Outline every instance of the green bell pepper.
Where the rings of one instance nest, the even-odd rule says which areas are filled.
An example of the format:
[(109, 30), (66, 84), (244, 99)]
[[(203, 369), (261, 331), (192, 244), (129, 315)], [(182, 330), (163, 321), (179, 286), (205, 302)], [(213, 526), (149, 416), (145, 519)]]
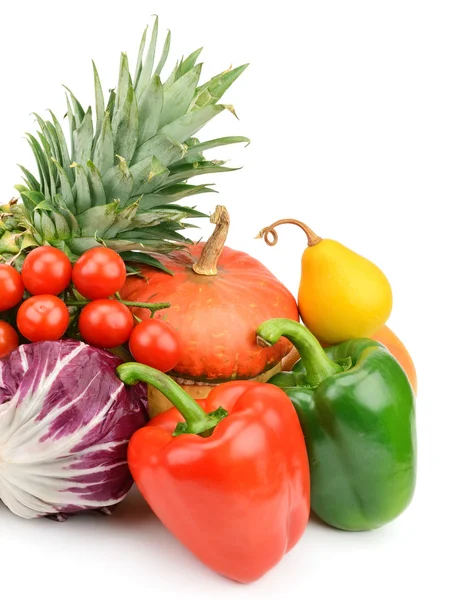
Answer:
[(392, 521), (409, 505), (414, 493), (416, 477), (416, 441), (414, 399), (412, 388), (402, 367), (382, 344), (370, 339), (355, 339), (324, 349), (306, 327), (294, 321), (286, 319), (270, 319), (257, 329), (258, 343), (272, 345), (284, 336), (294, 344), (301, 357), (291, 372), (283, 372), (272, 377), (269, 382), (283, 389), (295, 407), (304, 433), (310, 462), (311, 482), (311, 508), (318, 517), (328, 524), (339, 529), (355, 531), (374, 529)]

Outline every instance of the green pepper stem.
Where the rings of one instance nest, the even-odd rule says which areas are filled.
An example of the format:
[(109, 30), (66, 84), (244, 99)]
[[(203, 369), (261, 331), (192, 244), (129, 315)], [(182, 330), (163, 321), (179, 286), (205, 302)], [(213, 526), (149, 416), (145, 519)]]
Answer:
[(261, 324), (257, 331), (258, 344), (274, 345), (282, 336), (288, 339), (296, 348), (306, 369), (306, 381), (311, 386), (317, 386), (328, 377), (343, 370), (341, 366), (332, 361), (327, 355), (314, 335), (303, 325), (293, 320), (282, 318), (275, 318), (267, 321)]
[(162, 393), (177, 409), (186, 421), (178, 426), (175, 435), (182, 433), (203, 434), (211, 431), (227, 414), (225, 410), (221, 408), (213, 413), (207, 414), (196, 401), (179, 386), (172, 378), (158, 370), (142, 364), (133, 362), (121, 364), (117, 369), (117, 374), (121, 381), (128, 385), (133, 385), (141, 381), (154, 387)]

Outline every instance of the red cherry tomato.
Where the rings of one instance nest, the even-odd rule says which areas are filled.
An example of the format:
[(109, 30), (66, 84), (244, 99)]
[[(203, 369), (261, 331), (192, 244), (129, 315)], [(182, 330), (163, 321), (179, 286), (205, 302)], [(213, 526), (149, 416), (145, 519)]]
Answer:
[(132, 314), (126, 306), (115, 300), (108, 299), (104, 300), (99, 299), (89, 303), (82, 309), (78, 323), (80, 332), (83, 339), (88, 343), (95, 346), (103, 348), (112, 348), (127, 342), (133, 329), (134, 322)]
[(103, 247), (98, 247), (87, 251), (77, 260), (73, 268), (72, 278), (75, 286), (79, 293), (92, 300), (107, 298), (120, 290), (126, 279), (126, 268), (123, 259), (113, 250)]
[(24, 292), (24, 286), (20, 275), (11, 265), (0, 264), (0, 311), (9, 310), (19, 303), (23, 296)]
[(31, 297), (23, 302), (18, 311), (17, 316), (17, 326), (21, 334), (31, 342), (54, 340), (60, 339), (65, 332), (69, 324), (69, 313), (67, 307), (61, 299), (52, 295), (45, 294)]
[(72, 267), (69, 259), (64, 252), (51, 246), (41, 246), (31, 251), (27, 256), (24, 261), (21, 272), (22, 280), (26, 289), (33, 295), (48, 294), (57, 295), (64, 291), (71, 282), (71, 277)]
[(5, 321), (0, 321), (0, 358), (2, 358), (17, 348), (19, 344), (19, 340), (18, 335), (14, 328)]
[(167, 372), (175, 367), (179, 361), (182, 353), (180, 340), (177, 331), (169, 324), (161, 320), (155, 318), (151, 318), (143, 321), (135, 327), (131, 335), (129, 345), (130, 350), (136, 361), (157, 369), (163, 372)]

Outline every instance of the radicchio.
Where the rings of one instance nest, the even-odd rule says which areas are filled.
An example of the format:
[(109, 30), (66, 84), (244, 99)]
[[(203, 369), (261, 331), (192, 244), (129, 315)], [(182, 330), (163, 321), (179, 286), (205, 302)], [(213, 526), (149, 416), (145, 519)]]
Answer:
[(108, 507), (120, 502), (130, 489), (132, 482), (126, 459), (127, 446), (131, 435), (147, 421), (147, 391), (143, 383), (128, 388), (116, 377), (115, 369), (122, 361), (110, 353), (73, 340), (23, 345), (0, 361), (0, 499), (13, 513), (28, 519), (43, 516), (62, 516), (71, 513)]

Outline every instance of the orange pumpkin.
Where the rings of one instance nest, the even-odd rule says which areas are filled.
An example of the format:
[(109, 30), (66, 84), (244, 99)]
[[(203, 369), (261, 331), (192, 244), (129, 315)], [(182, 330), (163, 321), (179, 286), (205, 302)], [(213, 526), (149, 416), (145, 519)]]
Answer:
[[(139, 301), (169, 302), (171, 307), (156, 313), (155, 318), (165, 319), (178, 330), (183, 348), (183, 357), (170, 375), (187, 386), (194, 397), (205, 397), (210, 391), (210, 386), (233, 379), (250, 379), (272, 374), (281, 369), (281, 361), (293, 346), (284, 338), (271, 347), (263, 348), (256, 344), (256, 329), (264, 321), (271, 318), (282, 317), (298, 320), (299, 316), (295, 299), (283, 284), (261, 263), (245, 253), (224, 247), (229, 225), (229, 217), (225, 207), (217, 207), (211, 221), (217, 225), (208, 242), (195, 244), (182, 251), (173, 253), (172, 257), (160, 257), (161, 262), (174, 274), (169, 274), (151, 267), (143, 266), (140, 272), (147, 278), (129, 277), (121, 293), (122, 299)], [(150, 317), (148, 309), (134, 309), (134, 313), (142, 319)], [(151, 406), (152, 413), (156, 412), (156, 407)]]

